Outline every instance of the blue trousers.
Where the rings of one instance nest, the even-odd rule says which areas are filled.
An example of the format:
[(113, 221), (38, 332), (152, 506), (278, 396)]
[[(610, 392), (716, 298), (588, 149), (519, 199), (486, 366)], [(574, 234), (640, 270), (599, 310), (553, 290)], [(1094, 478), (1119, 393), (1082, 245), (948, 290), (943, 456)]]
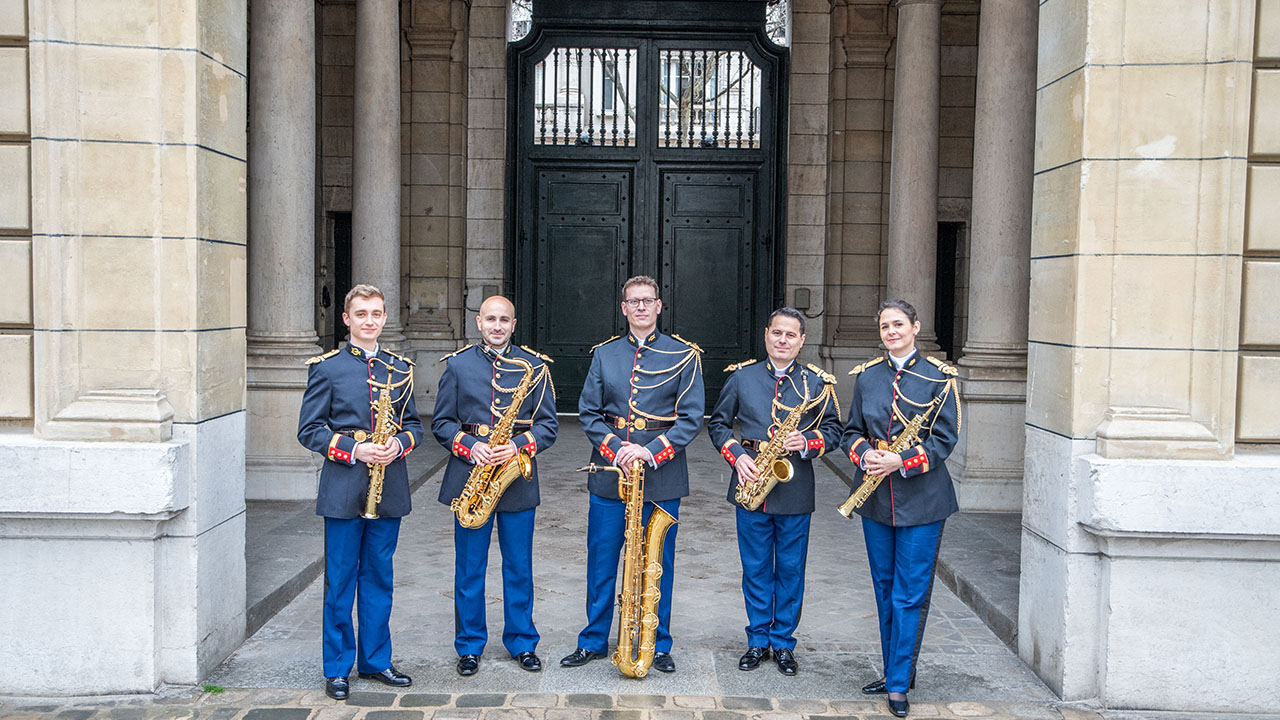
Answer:
[[(610, 631), (617, 594), (617, 578), (621, 550), (624, 544), (625, 516), (625, 502), (600, 497), (593, 494), (590, 498), (587, 538), (587, 624), (578, 637), (578, 646), (589, 651), (604, 654), (608, 652)], [(670, 652), (673, 643), (669, 628), (674, 571), (675, 542), (678, 525), (673, 525), (668, 531), (664, 541), (658, 610), (659, 624), (657, 629), (655, 647), (655, 652)], [(678, 519), (679, 498), (655, 503)], [(647, 501), (643, 513), (643, 519), (647, 526), (654, 504)]]
[(878, 612), (886, 688), (889, 692), (906, 693), (913, 676), (929, 608), (935, 566), (943, 528), (943, 521), (917, 526), (893, 527), (862, 517), (862, 524)]
[[(325, 582), (322, 650), (325, 677), (346, 677), (356, 662), (359, 672), (375, 673), (392, 667), (389, 623), (392, 607), (393, 579), (393, 557), (397, 544), (401, 518), (384, 517), (375, 520), (330, 518), (325, 517)], [(355, 601), (359, 628), (358, 643), (352, 621), (352, 603)]]
[(737, 536), (743, 572), (742, 585), (748, 621), (746, 629), (748, 645), (776, 649), (795, 649), (794, 633), (801, 615), (811, 514), (773, 515), (758, 511), (750, 511), (737, 506)]
[(535, 649), (540, 638), (532, 619), (533, 604), (532, 545), (536, 507), (517, 512), (494, 512), (483, 526), (473, 529), (464, 528), (454, 520), (455, 561), (455, 648), (459, 655), (482, 654), (488, 639), (485, 607), (485, 582), (492, 531), (496, 523), (502, 562), (504, 617), (503, 645), (512, 656)]

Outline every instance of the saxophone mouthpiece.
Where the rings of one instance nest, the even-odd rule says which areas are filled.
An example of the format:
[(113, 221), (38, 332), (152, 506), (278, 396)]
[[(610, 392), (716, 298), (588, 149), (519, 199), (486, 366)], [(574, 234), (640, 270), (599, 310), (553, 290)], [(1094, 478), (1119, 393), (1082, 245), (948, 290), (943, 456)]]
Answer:
[(600, 472), (605, 470), (606, 468), (599, 466), (595, 464), (588, 464), (588, 465), (581, 467), (576, 470), (578, 472)]

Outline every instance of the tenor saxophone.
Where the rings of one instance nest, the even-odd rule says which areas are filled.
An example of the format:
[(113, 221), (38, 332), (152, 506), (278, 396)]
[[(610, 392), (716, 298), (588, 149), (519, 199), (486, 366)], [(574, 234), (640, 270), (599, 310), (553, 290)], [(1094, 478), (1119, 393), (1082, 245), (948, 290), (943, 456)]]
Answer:
[[(927, 409), (909, 420), (901, 433), (895, 438), (891, 444), (881, 440), (877, 440), (877, 449), (896, 453), (900, 453), (919, 442), (919, 434), (929, 414)], [(846, 501), (838, 507), (839, 512), (847, 518), (851, 518), (855, 509), (860, 508), (883, 480), (885, 476), (867, 473), (864, 477), (862, 482)]]
[[(502, 494), (518, 476), (531, 481), (533, 471), (532, 458), (526, 450), (520, 449), (515, 456), (500, 466), (490, 465), (478, 465), (473, 468), (461, 492), (450, 504), (461, 527), (473, 529), (481, 527), (488, 521)], [(508, 361), (523, 369), (523, 375), (512, 396), (511, 403), (489, 435), (488, 444), (492, 447), (499, 447), (509, 443), (518, 413), (532, 387), (534, 371), (530, 363), (522, 358), (512, 358)]]
[(589, 472), (616, 472), (619, 477), (618, 484), (619, 496), (625, 500), (625, 519), (622, 591), (619, 597), (619, 635), (612, 661), (626, 677), (641, 678), (646, 675), (654, 660), (656, 635), (659, 620), (657, 610), (661, 594), (660, 587), (663, 547), (666, 533), (677, 520), (664, 509), (656, 504), (646, 527), (643, 523), (643, 489), (644, 471), (643, 460), (635, 459), (626, 474), (618, 467), (589, 465), (578, 470)]
[(766, 444), (759, 452), (754, 460), (761, 473), (756, 481), (739, 484), (734, 500), (748, 510), (756, 510), (762, 505), (768, 495), (779, 482), (785, 483), (791, 480), (794, 474), (792, 463), (784, 457), (789, 453), (784, 446), (787, 435), (798, 428), (802, 416), (810, 407), (808, 387), (806, 380), (804, 395), (800, 402), (791, 410)]

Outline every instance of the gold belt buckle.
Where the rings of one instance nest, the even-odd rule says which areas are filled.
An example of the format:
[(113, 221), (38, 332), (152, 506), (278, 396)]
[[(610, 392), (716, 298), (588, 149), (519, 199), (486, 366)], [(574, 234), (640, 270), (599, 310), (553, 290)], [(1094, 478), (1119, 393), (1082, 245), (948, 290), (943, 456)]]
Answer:
[(644, 430), (647, 425), (646, 419), (643, 417), (636, 417), (632, 423), (633, 427), (637, 430)]
[(617, 429), (624, 429), (627, 424), (627, 420), (622, 417), (617, 417), (614, 424)]
[(354, 432), (353, 437), (357, 442), (363, 442), (369, 437), (365, 430), (359, 429)]
[(477, 429), (477, 434), (482, 437), (486, 437), (491, 433), (491, 428), (486, 424), (480, 424)]

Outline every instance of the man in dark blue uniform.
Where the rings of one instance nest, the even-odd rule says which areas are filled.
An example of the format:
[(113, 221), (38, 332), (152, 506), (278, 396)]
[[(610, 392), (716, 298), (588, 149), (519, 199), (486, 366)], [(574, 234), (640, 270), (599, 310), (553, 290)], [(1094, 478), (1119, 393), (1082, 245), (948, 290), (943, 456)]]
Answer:
[[(441, 378), (431, 429), (437, 440), (452, 453), (439, 494), (440, 503), (450, 504), (459, 496), (474, 468), (481, 466), (501, 467), (523, 450), (530, 458), (553, 445), (558, 431), (554, 391), (546, 358), (535, 352), (509, 344), (516, 322), (514, 307), (505, 297), (493, 296), (483, 302), (476, 320), (484, 344), (467, 346), (443, 359), (448, 363)], [(535, 512), (539, 497), (536, 459), (529, 480), (518, 476), (502, 494), (490, 517), (478, 527), (465, 527), (454, 517), (455, 563), (455, 648), (459, 656), (457, 671), (466, 677), (475, 673), (488, 638), (485, 611), (485, 578), (492, 530), (496, 523), (502, 559), (504, 614), (503, 646), (522, 668), (535, 673), (543, 668), (535, 650), (540, 637), (532, 620), (533, 600), (532, 552)], [(524, 396), (513, 419), (509, 442), (494, 447), (489, 441), (494, 429), (509, 412), (521, 382), (525, 382)]]
[[(707, 425), (713, 443), (733, 469), (727, 499), (736, 506), (737, 536), (743, 571), (742, 584), (747, 616), (747, 649), (739, 661), (740, 670), (753, 670), (772, 653), (780, 673), (793, 676), (799, 670), (794, 655), (795, 631), (801, 615), (810, 521), (815, 504), (813, 460), (838, 444), (842, 430), (834, 377), (812, 364), (802, 368), (795, 360), (805, 341), (805, 316), (790, 307), (772, 313), (765, 330), (766, 362), (746, 361), (726, 368), (731, 373)], [(758, 468), (754, 460), (796, 408), (801, 406), (797, 427), (781, 439), (793, 472), (790, 480), (776, 484), (756, 510), (748, 509), (737, 502), (739, 487), (751, 488), (769, 468)], [(739, 421), (743, 440), (734, 439), (734, 419)]]
[[(298, 438), (302, 445), (326, 457), (320, 475), (316, 512), (325, 518), (325, 594), (323, 616), (323, 662), (327, 694), (335, 699), (346, 700), (349, 690), (348, 675), (354, 662), (360, 675), (396, 687), (408, 687), (412, 680), (392, 666), (389, 622), (392, 606), (393, 562), (401, 520), (411, 509), (406, 456), (422, 438), (423, 430), (413, 399), (412, 362), (378, 346), (378, 339), (386, 319), (383, 294), (375, 287), (360, 284), (345, 297), (343, 319), (351, 330), (347, 347), (310, 359), (308, 382), (300, 412)], [(374, 442), (375, 420), (372, 407), (384, 390), (390, 394), (396, 431), (385, 443)], [(381, 501), (376, 507), (376, 519), (363, 517), (372, 466), (385, 466)], [(357, 601), (359, 632), (358, 644), (351, 617), (353, 600)]]
[[(644, 523), (648, 523), (654, 503), (677, 518), (680, 499), (689, 493), (685, 448), (700, 431), (705, 404), (700, 348), (675, 336), (661, 333), (656, 328), (662, 305), (655, 280), (637, 275), (623, 285), (622, 312), (629, 324), (628, 333), (596, 346), (579, 402), (579, 417), (593, 448), (591, 463), (629, 468), (636, 458), (647, 464), (644, 482)], [(617, 566), (624, 541), (624, 501), (619, 497), (617, 477), (614, 473), (592, 473), (588, 480), (589, 495), (587, 578), (587, 625), (580, 633), (576, 650), (561, 660), (561, 666), (578, 667), (607, 653), (616, 593)], [(663, 550), (655, 650), (652, 667), (663, 672), (674, 672), (669, 625), (672, 595), (676, 529), (675, 525), (668, 531)]]

